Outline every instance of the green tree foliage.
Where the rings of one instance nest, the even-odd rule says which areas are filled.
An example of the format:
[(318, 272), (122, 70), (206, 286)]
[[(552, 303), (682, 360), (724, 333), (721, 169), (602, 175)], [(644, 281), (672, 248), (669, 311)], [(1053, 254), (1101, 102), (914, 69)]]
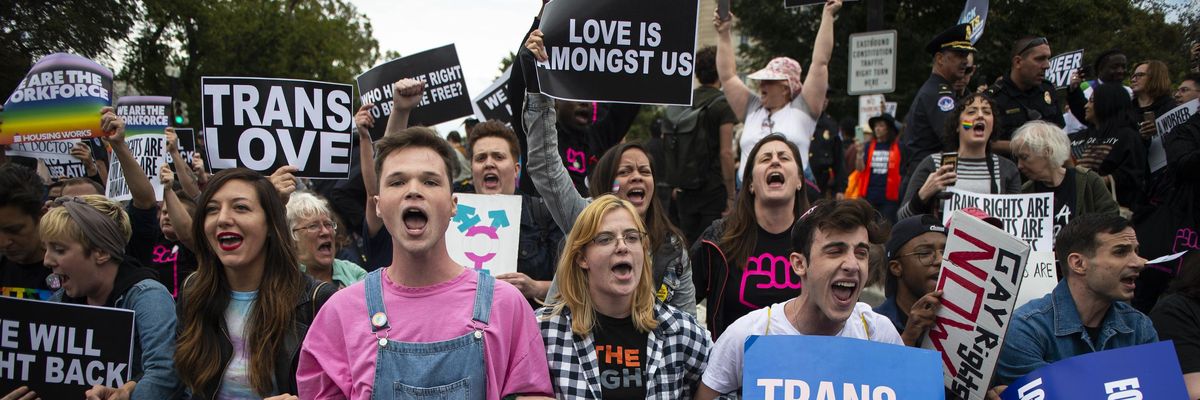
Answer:
[(125, 70), (119, 75), (145, 93), (168, 94), (191, 104), (189, 118), (199, 122), (200, 78), (204, 76), (240, 76), (306, 79), (350, 83), (356, 75), (368, 69), (382, 57), (367, 18), (345, 0), (298, 0), (196, 1), (146, 0), (142, 3), (146, 17), (127, 55)]
[[(1085, 48), (1085, 64), (1090, 65), (1097, 54), (1109, 48), (1120, 48), (1128, 54), (1131, 64), (1139, 60), (1159, 59), (1171, 66), (1172, 74), (1183, 72), (1188, 65), (1188, 21), (1196, 21), (1197, 8), (1166, 0), (1058, 0), (1052, 1), (992, 0), (984, 34), (976, 45), (979, 51), (975, 59), (979, 68), (971, 87), (992, 82), (1011, 68), (1010, 43), (1026, 35), (1048, 37), (1054, 54)], [(903, 117), (912, 98), (931, 72), (932, 57), (924, 51), (925, 44), (935, 35), (955, 24), (963, 6), (963, 1), (884, 0), (884, 29), (897, 29), (899, 41), (896, 92), (885, 95), (889, 101), (899, 101), (898, 114)], [(821, 11), (819, 5), (785, 10), (778, 1), (735, 1), (731, 7), (738, 18), (736, 29), (751, 38), (750, 44), (741, 46), (742, 53), (750, 59), (738, 65), (741, 72), (750, 72), (764, 65), (774, 56), (789, 56), (808, 66)], [(831, 99), (831, 115), (840, 118), (857, 116), (857, 97), (846, 96), (848, 46), (850, 33), (867, 31), (867, 1), (846, 2), (835, 27), (835, 43), (830, 70), (830, 84), (840, 92)], [(1168, 22), (1168, 14), (1176, 17), (1174, 22)]]
[(0, 38), (0, 42), (5, 43), (0, 48), (0, 92), (6, 97), (25, 76), (36, 59), (55, 52), (67, 52), (94, 59), (106, 53), (111, 41), (123, 38), (129, 33), (131, 25), (127, 22), (135, 19), (139, 13), (134, 0), (0, 0)]

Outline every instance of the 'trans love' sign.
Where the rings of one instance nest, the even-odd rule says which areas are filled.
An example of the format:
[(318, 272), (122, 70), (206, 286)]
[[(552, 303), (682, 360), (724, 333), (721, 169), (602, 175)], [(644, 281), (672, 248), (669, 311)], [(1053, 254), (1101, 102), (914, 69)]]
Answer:
[(27, 386), (44, 399), (79, 399), (93, 384), (119, 388), (130, 379), (132, 341), (134, 328), (134, 312), (129, 310), (0, 297), (0, 394), (6, 394), (22, 386)]
[(27, 76), (19, 82), (17, 87), (4, 104), (3, 124), (0, 128), (0, 145), (36, 141), (46, 141), (96, 137), (103, 136), (100, 126), (100, 108), (111, 105), (113, 75), (111, 71), (89, 59), (67, 53), (55, 53), (41, 59), (31, 69)]
[(537, 64), (538, 82), (542, 92), (553, 97), (567, 100), (681, 105), (692, 105), (692, 80), (699, 5), (698, 0), (667, 0), (647, 2), (635, 0), (556, 0), (545, 5), (540, 27), (549, 60)]
[(242, 166), (268, 175), (283, 165), (292, 165), (299, 169), (295, 176), (319, 179), (340, 179), (349, 177), (352, 115), (352, 86), (343, 84), (300, 80), (224, 77), (203, 77), (203, 124), (207, 165), (212, 172)]

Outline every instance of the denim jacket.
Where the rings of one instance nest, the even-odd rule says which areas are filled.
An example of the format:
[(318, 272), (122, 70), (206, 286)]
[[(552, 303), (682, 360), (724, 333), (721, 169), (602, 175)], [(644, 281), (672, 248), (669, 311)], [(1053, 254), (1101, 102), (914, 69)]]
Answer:
[(1065, 279), (1060, 281), (1051, 294), (1033, 300), (1016, 310), (1011, 319), (996, 369), (996, 378), (992, 385), (1005, 385), (1041, 367), (1060, 360), (1083, 354), (1149, 343), (1158, 342), (1157, 333), (1149, 318), (1125, 302), (1113, 302), (1105, 316), (1100, 327), (1099, 347), (1095, 347), (1081, 320)]
[[(135, 336), (132, 361), (130, 368), (132, 380), (138, 383), (132, 395), (131, 400), (155, 400), (179, 398), (182, 394), (182, 388), (173, 365), (176, 342), (176, 328), (177, 322), (174, 301), (166, 287), (152, 277), (138, 281), (117, 297), (111, 306), (134, 311), (135, 325)], [(66, 302), (64, 290), (60, 289), (49, 300), (56, 302)]]
[[(527, 170), (537, 189), (544, 199), (552, 217), (563, 233), (569, 233), (573, 227), (576, 219), (591, 200), (584, 198), (576, 191), (559, 154), (556, 123), (557, 119), (553, 99), (541, 93), (527, 93), (524, 113), (524, 123), (528, 138), (529, 154)], [(696, 312), (696, 295), (692, 277), (692, 268), (681, 238), (671, 237), (669, 243), (664, 243), (656, 248), (652, 256), (657, 269), (666, 266), (662, 281), (666, 288), (665, 296), (659, 295), (661, 300), (693, 316)], [(552, 282), (547, 298), (556, 296), (556, 283)]]

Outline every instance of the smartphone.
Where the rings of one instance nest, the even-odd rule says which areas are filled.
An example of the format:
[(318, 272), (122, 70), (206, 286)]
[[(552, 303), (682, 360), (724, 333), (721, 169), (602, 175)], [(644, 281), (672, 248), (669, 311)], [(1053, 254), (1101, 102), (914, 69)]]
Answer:
[(956, 171), (957, 167), (957, 153), (953, 152), (947, 152), (942, 154), (941, 165), (946, 166), (944, 165), (949, 165), (953, 166), (952, 169)]
[(728, 21), (730, 18), (729, 9), (730, 11), (730, 0), (717, 0), (717, 12), (720, 20), (724, 21)]
[(856, 126), (855, 129), (855, 135), (854, 139), (856, 143), (864, 143), (865, 137), (864, 139), (865, 134), (864, 129), (862, 126)]
[(1143, 113), (1143, 119), (1145, 122), (1154, 123), (1156, 120), (1156, 116), (1154, 112), (1148, 111)]

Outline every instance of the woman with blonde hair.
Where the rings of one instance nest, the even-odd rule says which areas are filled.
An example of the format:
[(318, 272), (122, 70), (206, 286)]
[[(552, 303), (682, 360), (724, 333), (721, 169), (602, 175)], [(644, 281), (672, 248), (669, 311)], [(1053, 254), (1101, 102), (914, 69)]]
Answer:
[[(557, 398), (624, 398), (673, 399), (690, 398), (695, 392), (706, 364), (711, 341), (705, 331), (690, 314), (656, 300), (652, 289), (651, 258), (646, 248), (646, 228), (633, 204), (612, 195), (603, 195), (582, 210), (567, 238), (556, 274), (559, 292), (553, 303), (537, 311)], [(604, 378), (597, 380), (585, 379), (590, 376)]]

